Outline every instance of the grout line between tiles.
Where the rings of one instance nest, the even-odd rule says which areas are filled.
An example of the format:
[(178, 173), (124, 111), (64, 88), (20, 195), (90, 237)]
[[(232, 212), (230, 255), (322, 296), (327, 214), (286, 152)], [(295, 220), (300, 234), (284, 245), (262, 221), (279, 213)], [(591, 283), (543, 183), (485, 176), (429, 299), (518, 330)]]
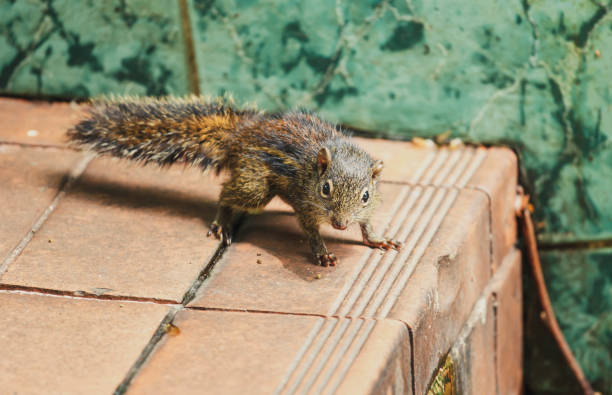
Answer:
[(114, 392), (115, 395), (124, 394), (127, 390), (132, 381), (147, 361), (165, 335), (167, 330), (167, 326), (172, 323), (176, 315), (182, 308), (182, 306), (177, 306), (171, 308), (164, 318), (163, 318), (155, 332), (137, 359), (131, 367), (123, 380), (117, 387)]
[(65, 145), (60, 144), (46, 143), (33, 143), (14, 141), (0, 140), (0, 145), (8, 145), (21, 147), (26, 148), (46, 148), (64, 150), (70, 150), (72, 151), (75, 150)]
[(493, 349), (494, 367), (495, 371), (494, 371), (496, 394), (500, 394), (499, 383), (500, 381), (498, 363), (499, 365), (498, 356), (498, 294), (497, 290), (492, 292), (493, 314), (493, 337), (494, 351)]
[(196, 279), (188, 289), (185, 293), (181, 301), (181, 306), (186, 306), (194, 299), (196, 295), (198, 290), (209, 276), (217, 262), (220, 260), (223, 254), (227, 250), (228, 246), (223, 245), (223, 242), (219, 242), (217, 249), (208, 263), (200, 273)]
[(203, 311), (226, 312), (246, 313), (263, 314), (279, 315), (296, 316), (302, 316), (322, 318), (326, 319), (329, 318), (352, 318), (350, 317), (341, 317), (329, 316), (322, 314), (313, 313), (293, 312), (282, 311), (266, 310), (247, 309), (231, 308), (207, 307), (195, 306), (187, 306), (186, 309), (191, 310)]
[(61, 200), (69, 189), (85, 170), (94, 157), (93, 155), (85, 155), (70, 172), (66, 180), (60, 186), (56, 195), (49, 205), (20, 242), (5, 258), (0, 265), (0, 279), (7, 270), (10, 265), (16, 260), (33, 238), (35, 234), (43, 225), (55, 209)]
[(149, 303), (165, 305), (177, 305), (180, 303), (174, 300), (145, 297), (118, 295), (99, 295), (82, 291), (66, 291), (18, 285), (4, 284), (0, 284), (0, 291), (14, 292), (22, 294), (26, 294), (61, 297), (72, 299), (81, 299), (105, 301), (119, 301), (126, 302)]
[[(209, 276), (215, 265), (221, 258), (228, 247), (223, 244), (223, 242), (219, 242), (216, 250), (213, 256), (201, 271), (198, 276), (187, 290), (181, 299), (181, 303), (176, 306), (171, 307), (169, 311), (161, 322), (159, 326), (139, 356), (129, 370), (124, 378), (114, 391), (114, 395), (121, 395), (125, 393), (133, 380), (152, 355), (158, 345), (165, 337), (167, 325), (171, 324), (177, 314), (187, 307), (185, 306), (194, 299), (198, 290)], [(237, 223), (236, 228), (240, 228), (240, 223)]]
[(409, 335), (410, 349), (410, 366), (411, 382), (412, 394), (416, 394), (415, 359), (415, 350), (414, 333), (413, 329), (409, 324), (405, 323), (408, 330)]
[(370, 321), (393, 321), (402, 323), (409, 327), (409, 325), (403, 320), (391, 317), (354, 316), (348, 315), (328, 315), (315, 313), (297, 312), (283, 311), (248, 309), (230, 308), (212, 307), (189, 306), (185, 306), (186, 310), (202, 311), (225, 312), (239, 313), (260, 314), (281, 315), (319, 318), (328, 319), (336, 319), (351, 320), (355, 321), (359, 320)]

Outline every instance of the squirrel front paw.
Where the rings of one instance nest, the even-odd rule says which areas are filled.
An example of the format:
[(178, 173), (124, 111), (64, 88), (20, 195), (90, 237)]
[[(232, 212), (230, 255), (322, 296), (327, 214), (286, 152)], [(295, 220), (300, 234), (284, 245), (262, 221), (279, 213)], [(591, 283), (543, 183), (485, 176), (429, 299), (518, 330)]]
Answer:
[(319, 265), (326, 267), (331, 266), (335, 266), (338, 262), (338, 260), (336, 256), (332, 253), (328, 253), (324, 254), (321, 254), (317, 255), (317, 258)]
[(375, 248), (378, 248), (386, 250), (394, 249), (399, 251), (404, 244), (396, 240), (384, 238), (383, 239), (374, 241), (369, 240), (365, 239), (363, 241), (365, 245)]
[(225, 246), (229, 246), (231, 243), (231, 232), (227, 228), (222, 226), (215, 220), (210, 226), (207, 233), (207, 237), (213, 236), (217, 239), (221, 240)]

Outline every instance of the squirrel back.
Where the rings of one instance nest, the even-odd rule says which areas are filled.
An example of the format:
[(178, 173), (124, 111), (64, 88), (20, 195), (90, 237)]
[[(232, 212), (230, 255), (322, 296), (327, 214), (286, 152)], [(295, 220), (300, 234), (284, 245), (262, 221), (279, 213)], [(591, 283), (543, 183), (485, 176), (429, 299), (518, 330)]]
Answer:
[(94, 101), (89, 109), (88, 116), (66, 132), (73, 146), (90, 149), (100, 154), (163, 166), (178, 163), (184, 163), (206, 169), (211, 168), (217, 170), (234, 166), (236, 161), (245, 156), (260, 162), (280, 176), (294, 177), (308, 164), (312, 165), (320, 148), (327, 144), (334, 144), (335, 140), (346, 141), (344, 135), (333, 125), (308, 112), (297, 111), (278, 114), (264, 114), (254, 110), (238, 109), (224, 99), (209, 100), (194, 96), (187, 98), (117, 98)]
[(88, 117), (80, 122), (66, 133), (74, 146), (90, 149), (100, 154), (129, 159), (146, 163), (152, 162), (162, 166), (180, 162), (198, 166), (203, 169), (212, 168), (219, 170), (224, 166), (227, 159), (228, 141), (236, 130), (238, 124), (250, 119), (258, 118), (259, 114), (252, 110), (238, 110), (222, 100), (207, 101), (197, 97), (185, 98), (122, 98), (95, 101), (89, 109)]

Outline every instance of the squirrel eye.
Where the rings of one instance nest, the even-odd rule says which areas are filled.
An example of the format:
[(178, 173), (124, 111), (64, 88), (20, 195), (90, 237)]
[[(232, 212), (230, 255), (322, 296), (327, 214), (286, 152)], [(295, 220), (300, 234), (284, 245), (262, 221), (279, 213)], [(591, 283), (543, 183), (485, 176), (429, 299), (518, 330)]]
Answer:
[(331, 194), (332, 187), (331, 184), (331, 180), (330, 182), (329, 180), (325, 182), (321, 188), (321, 195), (326, 198), (328, 198)]
[(361, 199), (364, 204), (368, 202), (369, 198), (369, 192), (366, 190), (363, 194)]

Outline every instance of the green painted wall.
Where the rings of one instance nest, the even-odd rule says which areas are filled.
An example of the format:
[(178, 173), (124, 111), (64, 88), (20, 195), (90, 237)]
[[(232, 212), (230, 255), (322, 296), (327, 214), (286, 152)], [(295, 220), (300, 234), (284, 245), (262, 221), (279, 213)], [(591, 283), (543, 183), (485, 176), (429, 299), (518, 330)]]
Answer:
[(139, 95), (185, 94), (190, 92), (184, 55), (185, 47), (178, 8), (174, 2), (139, 0), (135, 1), (11, 0), (0, 0), (0, 92), (23, 94), (35, 96), (84, 97), (99, 95), (105, 93), (121, 93)]
[[(110, 92), (136, 94), (232, 93), (238, 102), (253, 102), (270, 111), (300, 106), (319, 111), (326, 118), (372, 134), (405, 139), (415, 135), (434, 136), (450, 131), (453, 136), (476, 142), (514, 146), (521, 157), (524, 179), (534, 198), (540, 240), (548, 248), (543, 257), (561, 324), (590, 378), (603, 385), (606, 371), (612, 373), (610, 305), (612, 298), (612, 251), (588, 248), (593, 240), (609, 246), (612, 240), (612, 87), (612, 0), (460, 0), (456, 1), (422, 0), (299, 0), (168, 0), (142, 1), (4, 0), (0, 2), (0, 92), (29, 96), (86, 97)], [(587, 302), (580, 297), (593, 288), (607, 304), (597, 305), (595, 296)], [(548, 388), (531, 379), (532, 388)], [(608, 308), (595, 313), (596, 305)], [(195, 59), (189, 56), (189, 49), (195, 50)]]

